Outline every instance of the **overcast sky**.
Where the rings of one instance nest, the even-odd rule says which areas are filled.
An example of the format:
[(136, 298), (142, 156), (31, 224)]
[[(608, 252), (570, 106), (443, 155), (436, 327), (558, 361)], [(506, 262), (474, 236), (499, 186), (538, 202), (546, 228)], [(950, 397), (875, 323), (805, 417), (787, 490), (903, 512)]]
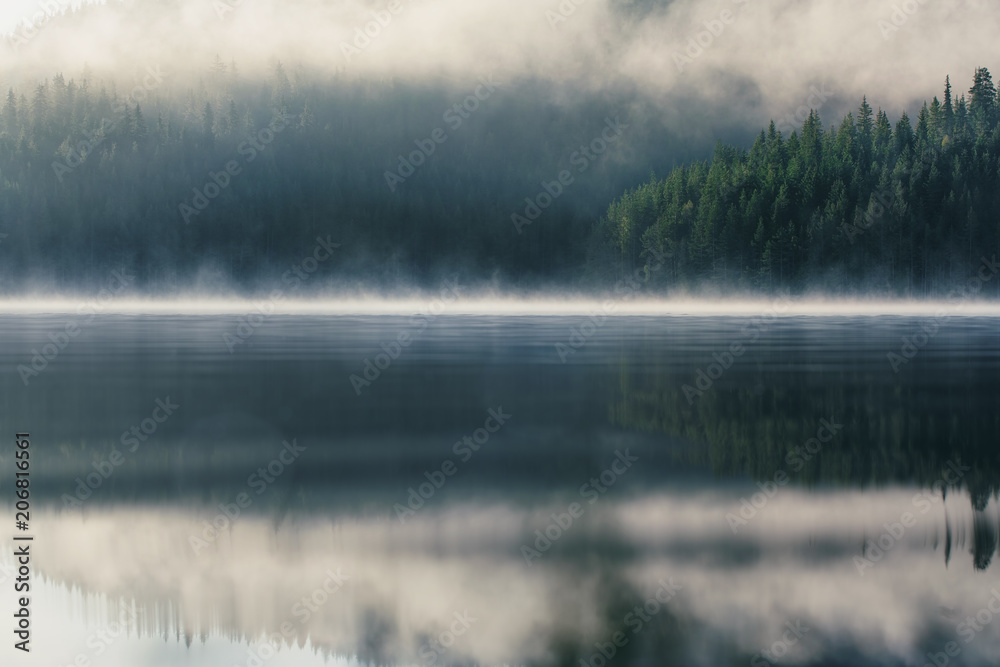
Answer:
[[(792, 114), (801, 104), (820, 108), (827, 124), (839, 115), (838, 99), (853, 108), (862, 94), (893, 113), (940, 91), (945, 74), (951, 74), (957, 91), (968, 90), (975, 66), (991, 66), (1000, 20), (1000, 4), (982, 0), (814, 0), (574, 0), (494, 0), (399, 0), (400, 9), (367, 45), (361, 41), (351, 58), (343, 52), (376, 11), (385, 11), (390, 0), (109, 0), (80, 24), (62, 17), (50, 18), (17, 49), (0, 49), (0, 81), (4, 86), (28, 83), (59, 70), (73, 76), (86, 61), (97, 72), (115, 71), (125, 77), (151, 64), (176, 72), (204, 70), (217, 53), (248, 74), (277, 60), (323, 70), (343, 70), (354, 76), (383, 78), (388, 75), (410, 80), (470, 79), (493, 71), (511, 78), (530, 76), (566, 83), (573, 89), (601, 89), (624, 84), (638, 86), (667, 107), (670, 100), (688, 99), (764, 119)], [(45, 0), (6, 0), (0, 8), (0, 28), (13, 31), (36, 15)], [(684, 52), (691, 39), (701, 34), (702, 47)], [(46, 0), (49, 6), (69, 4), (64, 0)], [(563, 17), (559, 6), (575, 8)]]

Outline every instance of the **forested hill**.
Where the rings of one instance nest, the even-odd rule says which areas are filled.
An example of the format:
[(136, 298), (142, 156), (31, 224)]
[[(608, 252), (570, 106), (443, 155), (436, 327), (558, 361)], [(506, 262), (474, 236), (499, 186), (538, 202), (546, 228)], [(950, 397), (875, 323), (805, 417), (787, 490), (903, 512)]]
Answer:
[[(894, 125), (883, 110), (874, 111), (866, 100), (836, 126), (825, 129), (817, 113), (811, 112), (800, 130), (784, 138), (773, 125), (761, 132), (749, 151), (718, 144), (712, 160), (690, 164), (628, 192), (611, 205), (597, 227), (589, 265), (596, 272), (613, 265), (616, 274), (656, 264), (656, 255), (669, 255), (662, 268), (648, 273), (652, 285), (692, 287), (708, 283), (755, 288), (819, 289), (830, 292), (872, 290), (885, 294), (910, 295), (942, 294), (966, 282), (978, 270), (982, 257), (1000, 256), (1000, 103), (988, 69), (978, 68), (968, 95), (957, 95), (946, 78), (943, 96), (923, 105), (914, 124), (904, 112)], [(983, 295), (1000, 296), (1000, 277), (984, 288)]]
[[(327, 289), (422, 287), (436, 290), (444, 279), (511, 285), (578, 282), (592, 225), (613, 198), (644, 179), (658, 159), (663, 168), (704, 153), (711, 139), (701, 136), (697, 153), (655, 116), (653, 105), (628, 88), (607, 99), (600, 93), (555, 89), (549, 82), (490, 74), (430, 81), (370, 80), (351, 72), (319, 72), (277, 62), (245, 72), (234, 62), (217, 58), (195, 72), (138, 63), (132, 76), (82, 71), (20, 82), (0, 92), (0, 295), (34, 290), (95, 292), (115, 270), (135, 276), (128, 289), (141, 293), (212, 291), (270, 292), (292, 266), (311, 256), (320, 235), (341, 248), (312, 275), (301, 294)], [(510, 219), (563, 170), (573, 169), (574, 181), (532, 226), (519, 235)], [(608, 117), (626, 126), (598, 159), (579, 161), (580, 148), (606, 131)], [(632, 122), (631, 113), (654, 121)]]
[[(246, 76), (217, 57), (207, 72), (188, 80), (150, 65), (126, 87), (84, 72), (11, 87), (0, 99), (0, 296), (38, 288), (68, 291), (100, 289), (116, 273), (135, 277), (129, 289), (149, 293), (188, 289), (270, 291), (288, 270), (312, 255), (319, 236), (340, 249), (310, 279), (310, 286), (436, 287), (445, 277), (512, 288), (558, 287), (611, 290), (618, 279), (640, 268), (649, 276), (645, 288), (667, 294), (689, 289), (810, 290), (919, 296), (947, 291), (976, 272), (981, 257), (1000, 256), (1000, 105), (988, 70), (978, 69), (969, 95), (946, 91), (920, 110), (915, 126), (904, 113), (895, 124), (867, 104), (826, 130), (815, 112), (787, 138), (770, 126), (748, 150), (718, 145), (711, 161), (691, 163), (622, 195), (656, 170), (663, 171), (710, 151), (694, 131), (677, 134), (639, 91), (623, 89), (613, 99), (576, 91), (567, 104), (543, 82), (491, 78), (431, 85), (314, 75), (275, 63), (267, 75)], [(1000, 297), (1000, 278), (984, 291)], [(650, 257), (670, 257), (661, 267)]]

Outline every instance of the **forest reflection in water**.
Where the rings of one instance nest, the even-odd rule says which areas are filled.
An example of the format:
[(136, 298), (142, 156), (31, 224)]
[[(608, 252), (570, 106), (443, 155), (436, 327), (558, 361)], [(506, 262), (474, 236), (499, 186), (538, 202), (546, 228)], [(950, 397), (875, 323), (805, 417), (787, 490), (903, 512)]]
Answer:
[[(443, 317), (432, 324), (370, 385), (358, 391), (350, 379), (412, 320), (385, 316), (277, 316), (256, 332), (251, 345), (231, 355), (220, 340), (233, 324), (230, 316), (112, 316), (100, 318), (24, 391), (15, 368), (58, 316), (9, 317), (0, 324), (10, 344), (1, 353), (4, 413), (30, 425), (36, 446), (37, 566), (47, 591), (38, 626), (82, 640), (47, 646), (53, 664), (71, 664), (81, 651), (95, 659), (87, 634), (105, 628), (119, 598), (135, 611), (135, 627), (100, 659), (113, 664), (251, 664), (270, 636), (282, 641), (268, 665), (303, 664), (329, 656), (386, 664), (597, 664), (613, 648), (616, 665), (745, 664), (777, 646), (782, 664), (920, 664), (950, 641), (960, 642), (964, 664), (988, 664), (1000, 645), (1000, 624), (981, 625), (966, 645), (967, 617), (988, 610), (996, 586), (1000, 325), (995, 318), (956, 318), (896, 372), (886, 358), (921, 324), (912, 318), (784, 317), (755, 329), (745, 317), (611, 317), (564, 361), (558, 352), (584, 320), (572, 317)], [(152, 415), (160, 400), (180, 406), (131, 452), (121, 438)], [(302, 449), (267, 484), (251, 477), (290, 450), (283, 442)], [(124, 461), (97, 485), (86, 481), (118, 450)], [(226, 507), (233, 516), (241, 493), (251, 500), (225, 528), (210, 529)], [(727, 361), (735, 341), (745, 350)]]

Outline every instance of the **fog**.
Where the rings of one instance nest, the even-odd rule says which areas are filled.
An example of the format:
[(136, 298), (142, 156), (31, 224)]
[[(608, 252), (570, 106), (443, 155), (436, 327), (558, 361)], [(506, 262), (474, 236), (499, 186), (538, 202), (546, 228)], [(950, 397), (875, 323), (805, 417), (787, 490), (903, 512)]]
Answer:
[[(34, 36), (3, 54), (3, 86), (64, 71), (67, 75), (87, 64), (96, 71), (127, 75), (149, 63), (168, 64), (174, 74), (202, 72), (218, 53), (225, 62), (235, 60), (247, 74), (262, 71), (276, 59), (326, 74), (338, 71), (365, 78), (399, 77), (408, 81), (469, 78), (497, 71), (513, 78), (541, 78), (589, 90), (612, 89), (627, 81), (668, 106), (664, 113), (684, 115), (680, 101), (691, 99), (728, 111), (730, 120), (748, 116), (758, 123), (793, 112), (806, 101), (814, 84), (832, 95), (825, 105), (833, 109), (867, 93), (873, 105), (896, 110), (907, 106), (939, 86), (945, 75), (962, 73), (992, 58), (1000, 8), (984, 0), (901, 3), (913, 12), (898, 14), (894, 31), (893, 14), (899, 3), (865, 0), (766, 1), (738, 0), (718, 2), (627, 0), (548, 1), (526, 0), (487, 0), (471, 3), (460, 0), (400, 0), (399, 10), (360, 53), (349, 58), (343, 51), (376, 12), (386, 12), (387, 2), (243, 0), (189, 1), (111, 0), (88, 10), (78, 21), (60, 15), (44, 20)], [(701, 54), (679, 68), (675, 59), (707, 22), (718, 21), (724, 10), (732, 13), (732, 20), (718, 28)], [(8, 1), (0, 12), (0, 28), (19, 35), (41, 3)], [(67, 0), (51, 0), (48, 6), (68, 6)]]
[(770, 318), (818, 317), (1000, 317), (1000, 305), (993, 301), (960, 299), (942, 300), (815, 299), (777, 300), (718, 298), (707, 300), (700, 298), (675, 299), (655, 298), (630, 299), (610, 294), (604, 299), (574, 294), (555, 299), (550, 292), (518, 295), (470, 293), (466, 296), (444, 299), (437, 293), (410, 290), (409, 299), (383, 293), (358, 293), (348, 298), (323, 293), (308, 299), (222, 297), (205, 295), (187, 295), (177, 298), (104, 298), (100, 294), (77, 298), (53, 298), (39, 294), (0, 301), (0, 314), (22, 314), (51, 315), (83, 313), (98, 315), (134, 314), (183, 315), (263, 313), (267, 315), (378, 315), (443, 314), (449, 317), (466, 315), (503, 317), (540, 316), (636, 316), (701, 317), (705, 316), (748, 317), (765, 315)]

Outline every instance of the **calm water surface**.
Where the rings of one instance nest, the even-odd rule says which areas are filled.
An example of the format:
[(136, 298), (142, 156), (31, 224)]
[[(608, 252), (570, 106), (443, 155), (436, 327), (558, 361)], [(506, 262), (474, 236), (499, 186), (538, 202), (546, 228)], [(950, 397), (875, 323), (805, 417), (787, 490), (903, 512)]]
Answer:
[[(432, 322), (397, 316), (272, 316), (243, 340), (235, 316), (104, 315), (84, 325), (53, 358), (69, 315), (0, 315), (0, 426), (8, 436), (0, 453), (2, 512), (12, 522), (13, 433), (31, 432), (34, 626), (32, 664), (277, 666), (322, 664), (449, 665), (996, 665), (1000, 651), (1000, 572), (997, 568), (1000, 472), (1000, 319), (952, 317), (930, 336), (926, 317), (784, 317), (768, 324), (749, 317), (534, 317), (440, 316)], [(14, 604), (10, 549), (0, 559), (0, 613), (7, 619)]]

